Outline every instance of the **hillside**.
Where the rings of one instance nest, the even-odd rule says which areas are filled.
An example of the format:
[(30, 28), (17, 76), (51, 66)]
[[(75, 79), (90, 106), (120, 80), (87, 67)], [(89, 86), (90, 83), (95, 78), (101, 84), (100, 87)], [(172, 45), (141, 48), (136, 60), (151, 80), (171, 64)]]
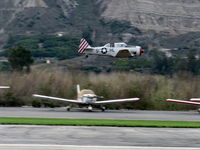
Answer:
[(198, 0), (187, 1), (187, 0), (159, 0), (123, 0), (123, 3), (119, 0), (109, 0), (111, 1), (102, 0), (102, 5), (106, 8), (103, 12), (101, 16), (105, 17), (107, 19), (125, 20), (131, 22), (131, 24), (141, 29), (149, 30), (151, 29), (157, 31), (165, 31), (173, 33), (182, 33), (194, 31), (200, 31), (200, 1)]
[[(55, 34), (59, 32), (66, 34), (75, 34), (79, 36), (85, 35), (89, 39), (95, 44), (103, 44), (107, 42), (120, 41), (124, 41), (130, 44), (141, 44), (147, 47), (150, 46), (154, 46), (158, 47), (163, 45), (169, 47), (175, 47), (165, 43), (166, 39), (170, 38), (174, 39), (179, 38), (175, 41), (181, 41), (178, 35), (187, 33), (200, 31), (200, 0), (194, 0), (190, 1), (182, 0), (176, 0), (172, 1), (168, 0), (163, 1), (159, 0), (124, 0), (123, 2), (120, 0), (96, 0), (98, 1), (90, 0), (15, 0), (0, 0), (0, 47), (2, 47), (6, 42), (10, 35)], [(189, 38), (190, 43), (193, 43), (196, 39)]]

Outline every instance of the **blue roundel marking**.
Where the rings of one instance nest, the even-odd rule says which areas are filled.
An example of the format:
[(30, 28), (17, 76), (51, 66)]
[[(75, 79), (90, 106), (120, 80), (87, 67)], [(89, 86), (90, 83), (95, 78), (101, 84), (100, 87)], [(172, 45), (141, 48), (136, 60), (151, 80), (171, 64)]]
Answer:
[(107, 52), (107, 48), (102, 48), (101, 51), (102, 54), (106, 54)]

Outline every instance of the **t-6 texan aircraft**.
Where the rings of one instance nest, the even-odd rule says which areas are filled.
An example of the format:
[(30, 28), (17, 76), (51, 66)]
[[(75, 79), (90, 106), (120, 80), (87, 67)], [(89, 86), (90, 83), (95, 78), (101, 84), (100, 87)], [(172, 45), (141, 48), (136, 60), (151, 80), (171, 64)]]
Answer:
[[(92, 111), (93, 107), (100, 108), (103, 112), (107, 108), (102, 105), (113, 103), (119, 103), (123, 102), (138, 101), (139, 99), (140, 98), (135, 98), (119, 99), (109, 100), (101, 101), (97, 101), (97, 98), (104, 98), (101, 96), (97, 96), (93, 91), (88, 89), (84, 89), (80, 91), (80, 87), (81, 86), (77, 85), (77, 91), (78, 97), (77, 95), (77, 100), (66, 99), (62, 98), (47, 96), (43, 95), (33, 94), (34, 98), (35, 97), (41, 98), (54, 100), (59, 101), (63, 101), (65, 102), (79, 105), (81, 107), (87, 107), (89, 111)], [(67, 107), (67, 111), (70, 111), (70, 107)]]
[(140, 56), (144, 53), (144, 50), (139, 46), (129, 46), (125, 43), (115, 43), (113, 44), (109, 43), (103, 46), (97, 47), (91, 47), (86, 40), (82, 38), (80, 41), (80, 43), (78, 51), (79, 53), (83, 53), (87, 55), (85, 56), (88, 57), (88, 55), (100, 55), (116, 57), (123, 58), (133, 57)]
[[(166, 99), (167, 102), (172, 102), (181, 103), (195, 105), (200, 105), (200, 98), (191, 98), (190, 101), (181, 100), (173, 99)], [(200, 109), (198, 109), (199, 114), (200, 113)]]

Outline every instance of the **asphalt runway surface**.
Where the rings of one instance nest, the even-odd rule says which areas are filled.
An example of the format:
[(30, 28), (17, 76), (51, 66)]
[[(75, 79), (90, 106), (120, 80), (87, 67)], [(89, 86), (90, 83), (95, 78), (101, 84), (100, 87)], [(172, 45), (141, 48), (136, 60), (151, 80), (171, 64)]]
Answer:
[(5, 107), (0, 107), (0, 117), (25, 117), (46, 118), (81, 118), (102, 119), (116, 119), (137, 120), (173, 120), (194, 121), (200, 121), (200, 114), (196, 111), (152, 111), (132, 110), (107, 110), (104, 112), (99, 111), (101, 110), (94, 110), (93, 112), (89, 112), (83, 109), (73, 109), (72, 111), (68, 112), (67, 113), (66, 108), (62, 107), (63, 108), (42, 108), (22, 107), (17, 108)]
[[(134, 127), (136, 128), (124, 127), (97, 127), (75, 126), (38, 126), (34, 125), (30, 126), (26, 125), (0, 125), (0, 149), (5, 150), (14, 150), (18, 149), (23, 150), (120, 150), (171, 150), (195, 150), (200, 149), (200, 130), (192, 128), (142, 128)], [(95, 109), (94, 112), (90, 112), (80, 109), (74, 109), (70, 112), (66, 112), (66, 108), (36, 108), (28, 107), (12, 108), (0, 107), (0, 117), (19, 117), (64, 118), (87, 118), (118, 119), (141, 120), (182, 120), (199, 121), (200, 115), (196, 111), (189, 112), (185, 111), (152, 111), (130, 110), (107, 110), (105, 113)]]
[(199, 150), (199, 148), (192, 148), (186, 147), (188, 148), (178, 147), (148, 147), (130, 146), (85, 146), (67, 145), (42, 145), (36, 144), (38, 145), (30, 144), (15, 144), (11, 145), (7, 144), (0, 144), (0, 148), (3, 150)]
[(200, 135), (200, 130), (192, 128), (188, 129), (184, 128), (142, 128), (134, 127), (136, 128), (120, 127), (98, 127), (76, 126), (52, 126), (20, 125), (0, 125), (0, 144), (33, 144), (56, 145), (66, 145), (89, 146), (131, 146), (154, 147), (200, 147), (200, 141), (199, 143)]
[(199, 148), (194, 148), (172, 147), (147, 147), (131, 146), (85, 146), (67, 145), (34, 145), (30, 144), (26, 145), (22, 144), (16, 144), (12, 145), (2, 144), (4, 145), (0, 145), (0, 148), (3, 150), (199, 150)]

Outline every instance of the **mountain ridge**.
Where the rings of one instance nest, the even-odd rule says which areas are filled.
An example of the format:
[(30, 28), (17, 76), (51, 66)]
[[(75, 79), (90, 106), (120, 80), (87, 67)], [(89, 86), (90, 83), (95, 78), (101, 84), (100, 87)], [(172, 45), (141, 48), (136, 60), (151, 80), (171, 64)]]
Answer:
[(123, 41), (127, 42), (134, 41), (141, 41), (149, 45), (154, 45), (158, 46), (163, 44), (159, 42), (166, 38), (188, 33), (193, 32), (200, 32), (200, 8), (200, 0), (194, 0), (190, 1), (184, 0), (176, 0), (172, 1), (168, 0), (163, 1), (157, 0), (125, 0), (122, 2), (119, 0), (99, 0), (95, 1), (91, 0), (0, 0), (0, 48), (4, 45), (10, 35), (25, 34), (23, 35), (42, 34), (56, 34), (57, 32), (61, 32), (65, 34), (75, 34), (81, 36), (84, 34), (89, 36), (92, 41), (97, 41), (98, 44), (115, 41)]

